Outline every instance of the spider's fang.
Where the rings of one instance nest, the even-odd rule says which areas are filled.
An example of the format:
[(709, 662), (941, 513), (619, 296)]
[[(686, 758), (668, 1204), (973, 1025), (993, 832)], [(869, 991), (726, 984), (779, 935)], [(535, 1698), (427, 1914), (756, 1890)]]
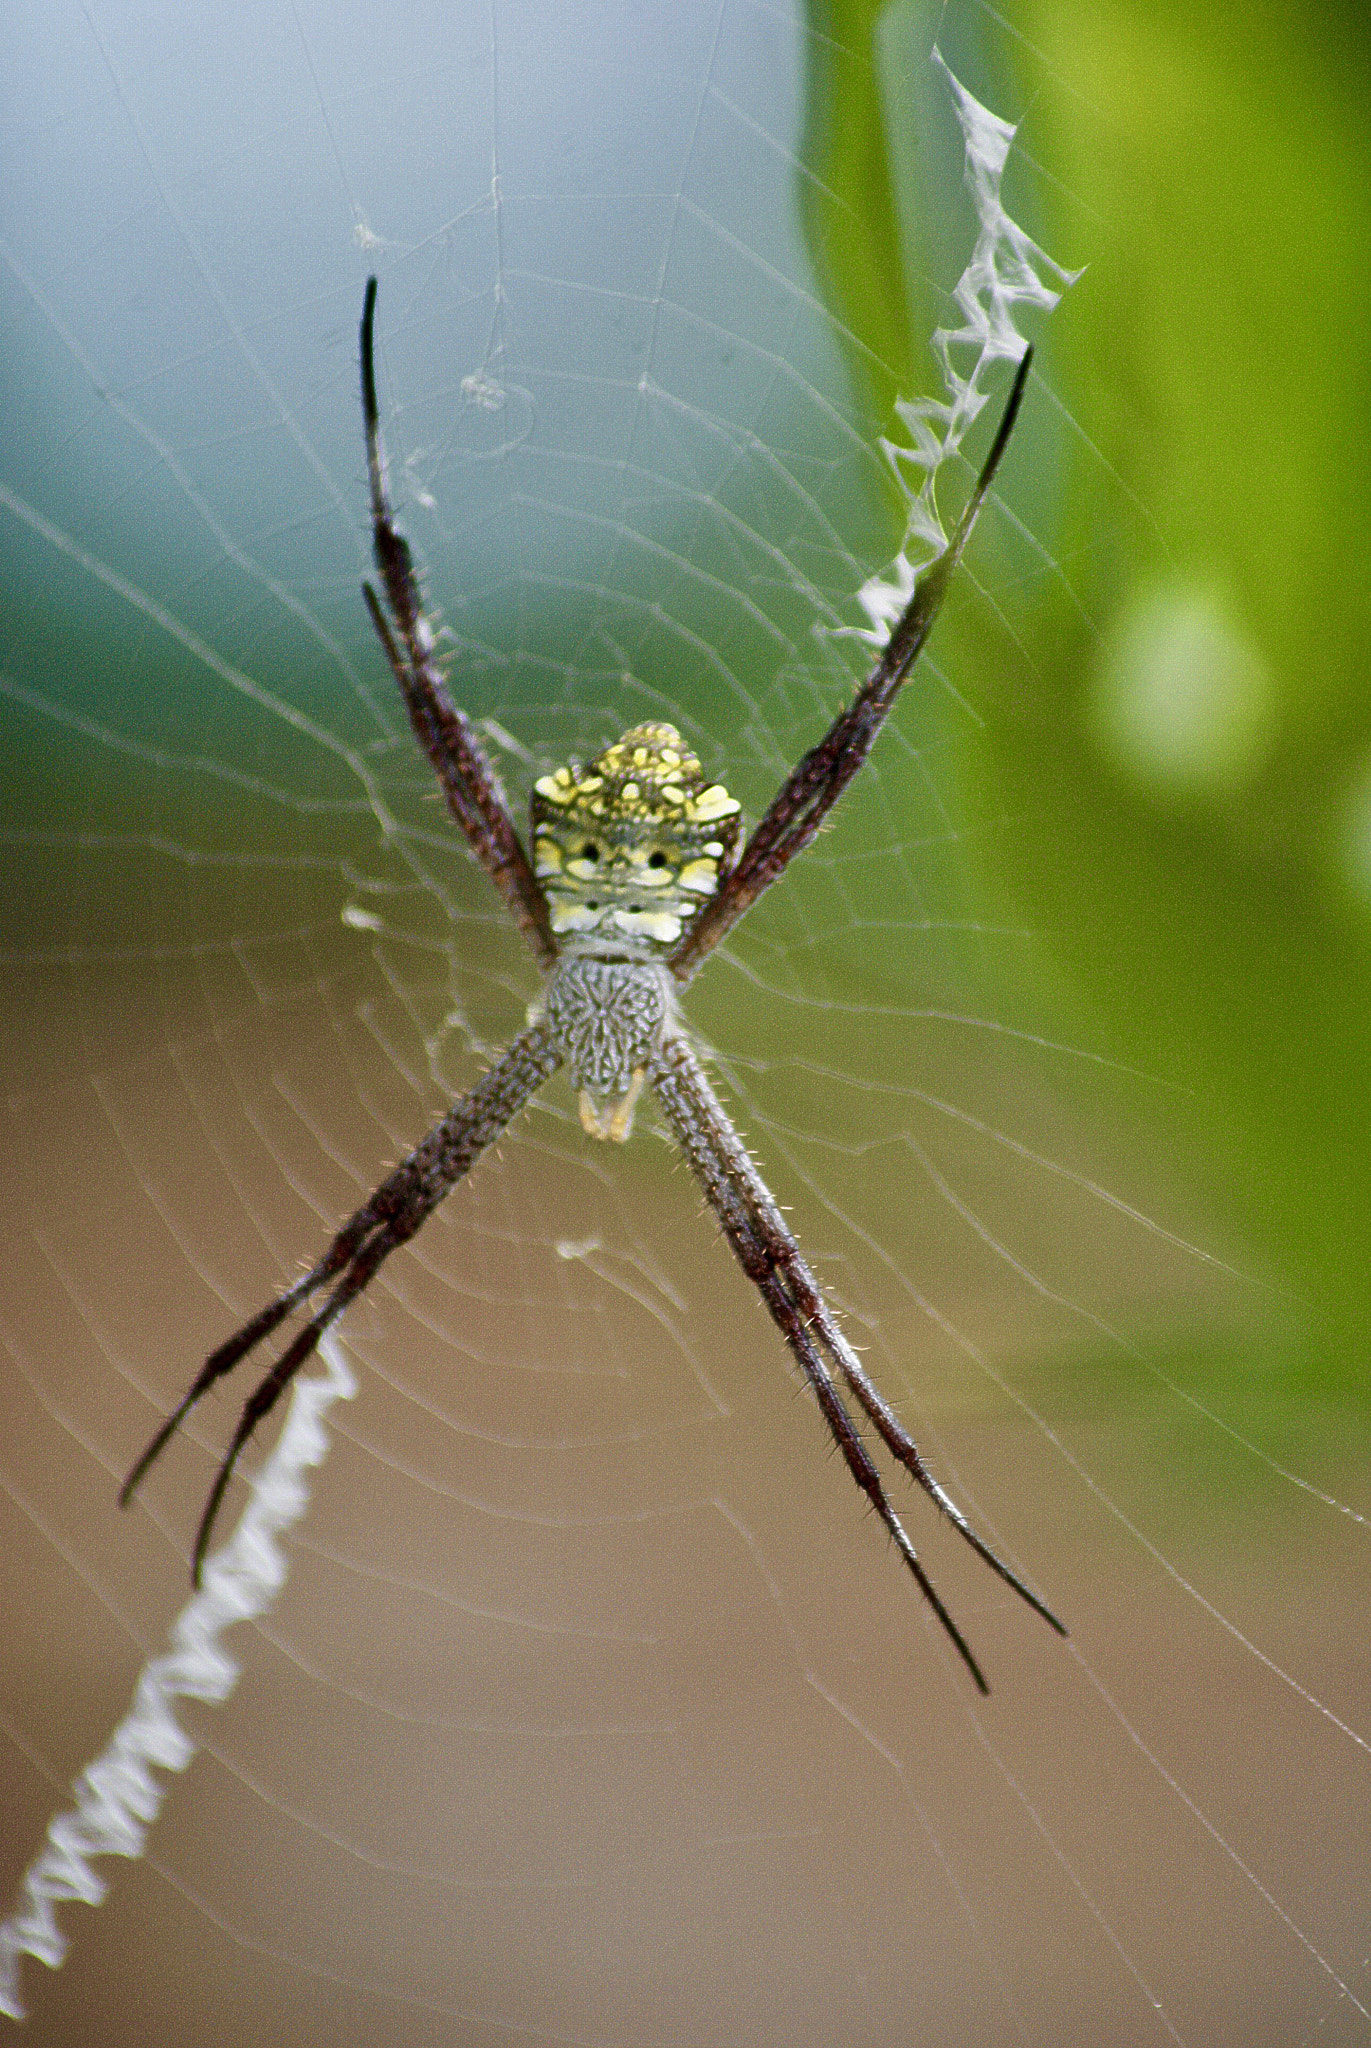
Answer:
[(636, 960), (604, 960), (573, 953), (564, 956), (550, 979), (545, 1000), (545, 1021), (580, 1093), (580, 1118), (586, 1133), (595, 1138), (623, 1142), (631, 1131), (634, 1109), (648, 1066), (656, 1058), (672, 1007), (670, 977), (658, 963)]
[(646, 1078), (646, 1068), (637, 1066), (628, 1087), (617, 1099), (599, 1104), (588, 1088), (580, 1091), (578, 1103), (581, 1124), (587, 1135), (602, 1141), (625, 1142), (631, 1134), (637, 1102)]

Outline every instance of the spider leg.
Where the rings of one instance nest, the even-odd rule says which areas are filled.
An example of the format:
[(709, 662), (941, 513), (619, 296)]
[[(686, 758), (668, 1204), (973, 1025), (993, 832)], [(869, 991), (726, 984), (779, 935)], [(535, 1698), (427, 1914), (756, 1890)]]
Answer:
[(545, 902), (513, 819), (503, 785), (469, 718), (454, 704), (436, 660), (434, 634), (424, 612), (411, 550), (396, 526), (387, 488), (387, 463), (381, 431), (374, 367), (374, 320), (378, 280), (373, 276), (367, 283), (360, 332), (361, 382), (372, 515), (374, 555), (390, 613), (389, 621), (373, 585), (363, 584), (368, 610), (408, 712), (416, 738), (434, 768), (451, 813), (544, 967), (558, 957)]
[(676, 947), (667, 964), (682, 982), (689, 981), (710, 951), (815, 836), (825, 816), (864, 763), (906, 677), (917, 660), (939, 615), (947, 590), (1012, 433), (1034, 354), (1030, 346), (1021, 358), (991, 449), (946, 548), (924, 571), (867, 680), (822, 739), (792, 770), (720, 887)]
[(842, 1400), (833, 1378), (777, 1272), (767, 1269), (765, 1248), (755, 1239), (748, 1256), (744, 1256), (740, 1240), (734, 1239), (734, 1246), (796, 1356), (830, 1430), (857, 1484), (867, 1495), (944, 1630), (966, 1666), (979, 1691), (987, 1696), (990, 1689), (977, 1658), (934, 1586), (890, 1500), (874, 1464)]
[(249, 1320), (209, 1357), (185, 1397), (152, 1439), (126, 1479), (119, 1498), (124, 1507), (177, 1427), (206, 1391), (275, 1330), (303, 1301), (334, 1280), (335, 1286), (246, 1400), (229, 1449), (220, 1463), (199, 1527), (194, 1550), (193, 1583), (199, 1587), (203, 1564), (224, 1493), (243, 1448), (329, 1328), (366, 1287), (389, 1254), (416, 1234), (433, 1210), (562, 1062), (549, 1031), (541, 1023), (526, 1030), (496, 1064), (392, 1173), (340, 1229), (318, 1265)]
[(761, 1179), (688, 1043), (677, 1035), (666, 1038), (650, 1076), (658, 1097), (741, 1265), (758, 1288), (798, 1362), (856, 1482), (868, 1496), (979, 1687), (988, 1690), (977, 1662), (932, 1586), (886, 1494), (866, 1447), (840, 1395), (839, 1379), (875, 1427), (888, 1450), (927, 1493), (973, 1549), (1020, 1597), (1064, 1636), (1065, 1626), (977, 1533), (927, 1467), (911, 1437), (871, 1381), (842, 1332), (768, 1189)]

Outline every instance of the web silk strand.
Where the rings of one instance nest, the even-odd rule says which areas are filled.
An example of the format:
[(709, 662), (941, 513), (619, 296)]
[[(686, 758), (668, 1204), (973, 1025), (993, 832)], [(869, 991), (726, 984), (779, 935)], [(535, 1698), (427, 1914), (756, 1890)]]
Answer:
[(223, 1645), (224, 1632), (233, 1624), (259, 1616), (271, 1607), (287, 1576), (288, 1560), (280, 1539), (303, 1517), (309, 1502), (309, 1471), (327, 1455), (329, 1440), (325, 1419), (335, 1401), (353, 1398), (357, 1384), (331, 1332), (319, 1344), (324, 1374), (297, 1380), (281, 1437), (254, 1480), (248, 1504), (230, 1539), (207, 1563), (202, 1589), (185, 1606), (170, 1629), (171, 1650), (146, 1662), (135, 1685), (132, 1704), (102, 1752), (74, 1781), (75, 1805), (50, 1820), (45, 1844), (22, 1878), (18, 1908), (0, 1927), (0, 2013), (17, 2020), (26, 2017), (19, 1986), (19, 1961), (27, 1954), (55, 1969), (64, 1959), (68, 1942), (57, 1923), (55, 1907), (68, 1899), (99, 1905), (109, 1887), (92, 1862), (98, 1856), (140, 1857), (168, 1787), (154, 1773), (185, 1770), (197, 1747), (176, 1719), (174, 1702), (179, 1695), (220, 1704), (232, 1694), (241, 1668)]
[[(931, 342), (943, 374), (947, 397), (898, 400), (895, 408), (910, 437), (910, 446), (883, 439), (880, 445), (908, 503), (907, 528), (902, 548), (888, 568), (862, 585), (857, 597), (871, 624), (853, 635), (880, 650), (908, 606), (919, 576), (946, 548), (947, 538), (937, 510), (934, 482), (944, 463), (953, 456), (987, 400), (986, 375), (997, 361), (1019, 362), (1028, 343), (1015, 318), (1021, 306), (1050, 312), (1080, 273), (1060, 267), (1011, 219), (1003, 204), (1000, 183), (1017, 128), (990, 112), (959, 83), (935, 46), (931, 60), (947, 84), (964, 138), (964, 181), (974, 205), (979, 230), (973, 252), (952, 293), (962, 324), (936, 329)], [(969, 374), (960, 373), (954, 352), (974, 351)]]

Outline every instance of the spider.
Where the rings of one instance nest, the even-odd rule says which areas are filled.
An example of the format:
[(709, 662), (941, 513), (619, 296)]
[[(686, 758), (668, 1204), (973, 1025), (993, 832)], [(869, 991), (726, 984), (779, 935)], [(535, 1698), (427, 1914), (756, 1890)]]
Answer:
[(990, 452), (946, 548), (922, 574), (870, 675), (821, 740), (794, 767), (742, 848), (741, 807), (667, 723), (637, 724), (587, 764), (560, 765), (533, 783), (529, 858), (500, 780), (470, 721), (448, 694), (409, 546), (397, 528), (390, 500), (374, 369), (375, 276), (367, 282), (360, 328), (361, 389), (375, 558), (383, 597), (369, 581), (362, 588), (373, 626), (452, 815), (543, 969), (545, 983), (528, 1025), (496, 1063), (340, 1228), (320, 1261), (211, 1353), (184, 1397), (136, 1462), (120, 1494), (125, 1506), (183, 1419), (205, 1393), (316, 1294), (323, 1298), (247, 1399), (208, 1496), (194, 1545), (192, 1579), (198, 1588), (216, 1517), (241, 1451), (330, 1327), (559, 1068), (569, 1068), (586, 1134), (599, 1141), (626, 1141), (642, 1086), (649, 1085), (725, 1236), (781, 1332), (839, 1450), (981, 1693), (990, 1690), (978, 1661), (932, 1583), (892, 1503), (856, 1418), (860, 1416), (987, 1565), (1062, 1636), (1066, 1627), (979, 1535), (937, 1479), (852, 1348), (694, 1052), (675, 999), (713, 949), (810, 840), (866, 758), (930, 632), (1014, 427), (1032, 359), (1024, 350)]

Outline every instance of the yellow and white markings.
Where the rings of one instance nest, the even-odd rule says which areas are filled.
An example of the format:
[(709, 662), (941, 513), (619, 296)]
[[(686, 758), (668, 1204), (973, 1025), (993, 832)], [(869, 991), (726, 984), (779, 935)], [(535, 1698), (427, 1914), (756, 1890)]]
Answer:
[(537, 779), (530, 802), (535, 871), (547, 897), (553, 932), (629, 946), (647, 954), (672, 947), (706, 899), (715, 893), (735, 852), (741, 825), (741, 806), (721, 783), (707, 783), (698, 761), (671, 724), (649, 722), (630, 729), (585, 767), (571, 762)]

